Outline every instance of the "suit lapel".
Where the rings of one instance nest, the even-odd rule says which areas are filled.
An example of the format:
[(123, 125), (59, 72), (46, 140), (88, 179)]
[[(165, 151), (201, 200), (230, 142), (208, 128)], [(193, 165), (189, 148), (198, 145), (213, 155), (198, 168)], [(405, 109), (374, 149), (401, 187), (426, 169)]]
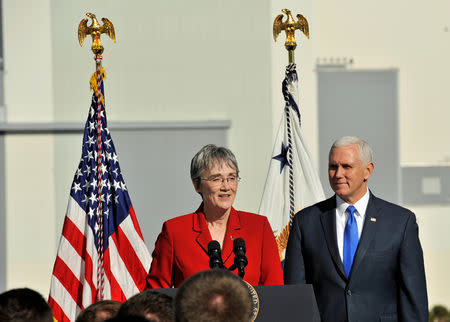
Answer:
[(233, 208), (231, 208), (230, 215), (228, 220), (226, 233), (224, 241), (222, 253), (222, 259), (224, 264), (231, 255), (233, 250), (233, 244), (235, 239), (241, 237), (241, 233), (240, 228), (241, 230), (240, 220), (238, 212)]
[(325, 237), (329, 251), (334, 262), (340, 274), (343, 278), (347, 280), (347, 278), (342, 261), (340, 257), (338, 248), (337, 244), (336, 221), (335, 211), (336, 205), (335, 197), (331, 197), (333, 198), (328, 199), (329, 204), (326, 208), (327, 210), (321, 213), (321, 217), (320, 217)]
[[(233, 208), (231, 208), (229, 219), (228, 218), (226, 233), (222, 249), (222, 259), (224, 264), (229, 257), (230, 257), (233, 251), (233, 243), (235, 239), (241, 237), (240, 229), (241, 229), (240, 221), (238, 212)], [(208, 245), (212, 238), (208, 228), (205, 216), (202, 210), (202, 205), (194, 214), (193, 217), (193, 231), (198, 233), (196, 240), (200, 247), (208, 254)]]
[(363, 230), (361, 236), (352, 266), (351, 275), (357, 274), (356, 273), (360, 264), (363, 260), (372, 241), (374, 237), (377, 230), (377, 218), (380, 214), (376, 206), (375, 198), (371, 192), (369, 202), (367, 207), (364, 221)]
[(207, 253), (208, 253), (208, 244), (212, 239), (209, 230), (207, 226), (207, 223), (202, 210), (202, 206), (200, 206), (200, 208), (194, 213), (193, 218), (193, 231), (198, 233), (196, 240), (197, 242), (203, 250)]

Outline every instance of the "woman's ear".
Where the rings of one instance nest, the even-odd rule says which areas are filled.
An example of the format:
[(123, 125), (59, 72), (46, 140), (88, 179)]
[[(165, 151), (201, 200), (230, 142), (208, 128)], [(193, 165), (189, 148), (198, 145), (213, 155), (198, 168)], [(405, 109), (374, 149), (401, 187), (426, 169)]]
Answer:
[(192, 181), (194, 188), (197, 193), (200, 193), (200, 179), (193, 179)]

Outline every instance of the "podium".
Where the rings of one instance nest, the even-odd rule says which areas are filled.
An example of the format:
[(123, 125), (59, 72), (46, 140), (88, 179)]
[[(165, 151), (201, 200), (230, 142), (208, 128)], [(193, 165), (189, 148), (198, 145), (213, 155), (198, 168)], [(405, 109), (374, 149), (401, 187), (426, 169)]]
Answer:
[[(287, 322), (291, 321), (300, 322), (320, 322), (320, 317), (312, 285), (308, 284), (302, 284), (300, 285), (285, 285), (263, 286), (253, 286), (259, 298), (259, 311), (255, 321), (260, 322), (266, 322), (280, 321)], [(155, 289), (155, 291), (161, 292), (171, 296), (175, 296), (177, 289), (172, 288), (170, 289)]]

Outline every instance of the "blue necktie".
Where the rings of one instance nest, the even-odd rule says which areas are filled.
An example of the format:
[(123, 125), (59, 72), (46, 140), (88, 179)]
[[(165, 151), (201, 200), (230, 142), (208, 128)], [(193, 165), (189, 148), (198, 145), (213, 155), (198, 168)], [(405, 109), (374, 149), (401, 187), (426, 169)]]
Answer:
[(357, 223), (355, 217), (356, 208), (352, 204), (346, 210), (349, 214), (344, 233), (343, 256), (343, 262), (345, 271), (348, 277), (350, 276), (350, 272), (351, 270), (354, 257), (358, 244), (359, 239), (358, 236), (358, 230)]

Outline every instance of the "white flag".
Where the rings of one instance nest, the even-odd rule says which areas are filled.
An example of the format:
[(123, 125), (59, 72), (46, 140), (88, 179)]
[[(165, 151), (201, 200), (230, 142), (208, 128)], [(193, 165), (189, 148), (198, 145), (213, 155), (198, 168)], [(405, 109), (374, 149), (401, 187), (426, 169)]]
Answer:
[(260, 214), (266, 216), (278, 236), (277, 240), (281, 257), (286, 245), (290, 220), (294, 214), (303, 208), (325, 199), (323, 189), (318, 175), (312, 163), (301, 133), (301, 123), (298, 105), (298, 80), (295, 63), (286, 67), (286, 74), (282, 88), (285, 101), (285, 107), (273, 150), (272, 157), (259, 210)]

